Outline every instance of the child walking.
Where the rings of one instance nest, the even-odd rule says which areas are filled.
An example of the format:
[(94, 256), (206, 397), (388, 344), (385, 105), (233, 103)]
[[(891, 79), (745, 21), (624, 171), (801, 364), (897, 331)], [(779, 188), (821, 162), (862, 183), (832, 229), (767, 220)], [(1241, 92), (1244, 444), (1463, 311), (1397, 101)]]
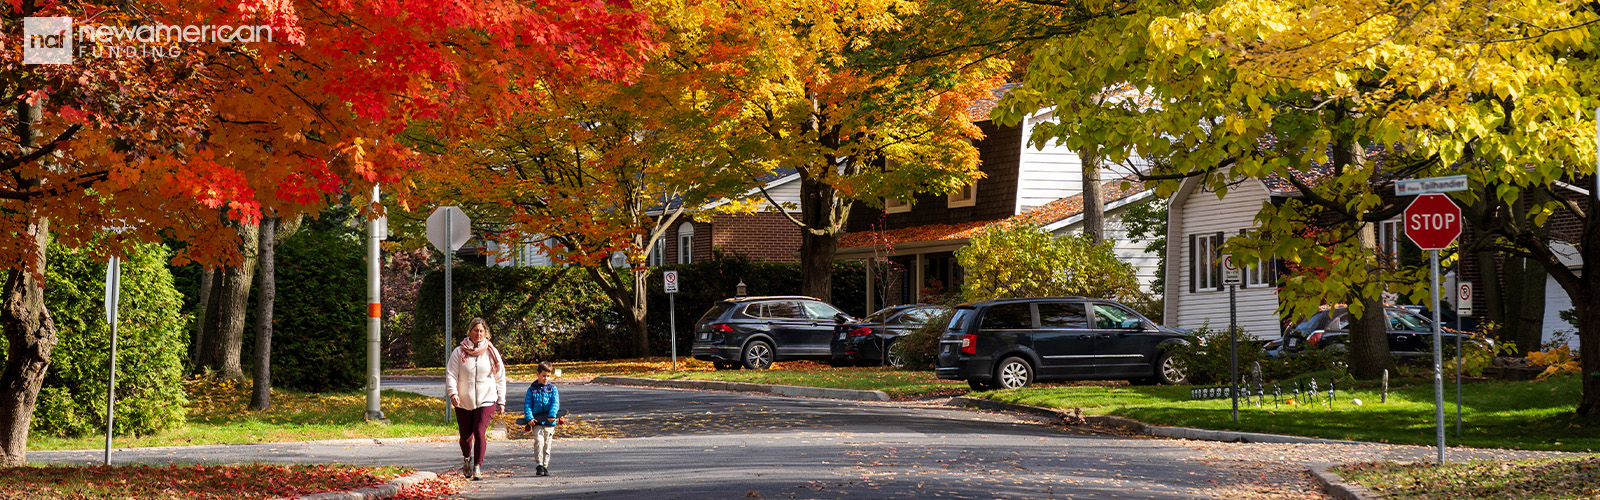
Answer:
[(553, 365), (548, 362), (541, 362), (538, 366), (535, 381), (528, 388), (525, 399), (524, 410), (525, 429), (534, 432), (534, 446), (537, 465), (536, 476), (547, 476), (551, 453), (551, 447), (560, 412), (560, 401), (559, 392), (551, 381), (554, 371)]

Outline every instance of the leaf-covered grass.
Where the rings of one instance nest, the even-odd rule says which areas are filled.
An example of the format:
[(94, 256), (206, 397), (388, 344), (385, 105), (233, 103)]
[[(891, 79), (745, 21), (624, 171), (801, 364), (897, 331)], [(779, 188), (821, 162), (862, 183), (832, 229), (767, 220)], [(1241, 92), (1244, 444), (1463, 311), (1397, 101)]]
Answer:
[(1429, 500), (1445, 500), (1491, 498), (1510, 498), (1532, 500), (1591, 499), (1600, 497), (1600, 456), (1556, 459), (1538, 459), (1508, 462), (1478, 461), (1440, 465), (1432, 463), (1401, 464), (1389, 463), (1359, 463), (1333, 469), (1347, 480), (1360, 484), (1387, 498)]
[[(140, 465), (71, 467), (62, 466), (0, 468), (0, 500), (40, 499), (90, 499), (113, 498), (171, 499), (256, 499), (298, 496), (330, 491), (339, 491), (375, 486), (411, 472), (407, 469), (388, 467), (375, 468), (334, 465), (288, 465), (249, 464), (245, 465), (178, 465), (159, 467)], [(418, 484), (391, 498), (410, 500), (442, 498), (455, 493), (448, 479), (440, 478)]]
[[(143, 436), (117, 436), (112, 444), (117, 448), (130, 447), (232, 444), (354, 438), (378, 438), (452, 435), (457, 432), (456, 426), (443, 422), (444, 406), (439, 399), (401, 391), (383, 391), (382, 410), (391, 423), (370, 422), (365, 419), (365, 392), (346, 392), (318, 394), (273, 390), (272, 408), (265, 412), (255, 412), (248, 409), (250, 384), (206, 379), (185, 380), (185, 389), (189, 397), (187, 424), (179, 428)], [(31, 450), (90, 449), (104, 446), (103, 434), (66, 438), (34, 434), (28, 439)]]
[[(1239, 423), (1231, 422), (1231, 399), (1190, 400), (1190, 387), (1081, 386), (993, 391), (973, 395), (991, 400), (1054, 408), (1081, 408), (1085, 414), (1119, 415), (1151, 424), (1317, 437), (1321, 438), (1434, 446), (1436, 442), (1434, 395), (1431, 379), (1401, 379), (1392, 381), (1387, 403), (1380, 403), (1381, 393), (1374, 383), (1360, 382), (1352, 391), (1342, 387), (1330, 407), (1323, 387), (1313, 405), (1305, 400), (1275, 404), (1270, 393), (1264, 406), (1241, 402)], [(1463, 434), (1458, 439), (1454, 432), (1454, 386), (1446, 383), (1447, 445), (1455, 446), (1587, 452), (1600, 449), (1600, 425), (1576, 417), (1575, 410), (1581, 388), (1579, 377), (1569, 375), (1541, 381), (1488, 381), (1466, 384), (1463, 389)]]
[[(554, 366), (562, 371), (561, 378), (590, 378), (595, 376), (612, 375), (631, 376), (655, 372), (671, 372), (673, 361), (668, 357), (643, 358), (596, 361), (567, 361), (555, 362)], [(444, 371), (443, 367), (419, 367), (386, 370), (384, 375), (423, 376), (443, 377)], [(680, 355), (677, 361), (677, 370), (694, 372), (715, 370), (711, 363)], [(507, 366), (508, 378), (520, 380), (530, 380), (535, 377), (537, 364), (512, 364)]]
[(716, 371), (708, 366), (706, 370), (681, 370), (677, 372), (660, 371), (630, 374), (634, 376), (661, 379), (710, 380), (861, 390), (881, 390), (893, 398), (902, 398), (944, 394), (960, 394), (969, 390), (965, 382), (938, 380), (930, 370), (904, 370), (880, 367), (835, 368), (825, 364), (807, 361), (779, 362), (767, 370), (734, 370)]

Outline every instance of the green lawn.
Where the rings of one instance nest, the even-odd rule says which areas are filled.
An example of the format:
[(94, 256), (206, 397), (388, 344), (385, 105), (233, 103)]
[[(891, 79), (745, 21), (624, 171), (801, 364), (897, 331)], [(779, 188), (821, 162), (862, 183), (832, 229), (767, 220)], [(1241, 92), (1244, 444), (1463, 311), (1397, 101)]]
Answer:
[(767, 370), (685, 371), (674, 372), (662, 371), (626, 374), (632, 376), (660, 379), (709, 380), (863, 390), (881, 390), (893, 398), (900, 398), (944, 394), (960, 394), (969, 391), (966, 382), (938, 380), (930, 370), (904, 370), (877, 367), (865, 368), (833, 368), (822, 363), (803, 362), (782, 362)]
[[(352, 438), (375, 438), (454, 435), (457, 431), (455, 425), (443, 423), (443, 404), (437, 399), (400, 391), (383, 391), (382, 410), (391, 423), (369, 422), (364, 419), (365, 391), (317, 394), (273, 390), (273, 408), (266, 412), (254, 412), (247, 409), (250, 392), (250, 384), (220, 381), (190, 380), (185, 383), (190, 399), (187, 425), (156, 434), (143, 436), (117, 436), (112, 444), (117, 448), (130, 447), (232, 444)], [(105, 444), (103, 434), (70, 438), (31, 434), (29, 440), (29, 450), (84, 449), (102, 448)]]
[(1508, 462), (1480, 461), (1439, 465), (1431, 463), (1410, 464), (1376, 463), (1351, 464), (1333, 469), (1342, 477), (1366, 487), (1386, 498), (1400, 498), (1426, 500), (1443, 500), (1497, 498), (1541, 500), (1592, 499), (1600, 497), (1600, 456), (1559, 459), (1540, 459)]
[[(1430, 445), (1436, 444), (1434, 397), (1431, 379), (1401, 379), (1392, 381), (1388, 403), (1380, 403), (1380, 391), (1371, 383), (1360, 383), (1353, 391), (1341, 390), (1330, 408), (1323, 390), (1316, 403), (1274, 404), (1269, 396), (1266, 405), (1241, 404), (1239, 423), (1231, 422), (1231, 399), (1190, 400), (1190, 387), (1081, 386), (993, 391), (973, 395), (997, 401), (1056, 408), (1080, 408), (1086, 414), (1120, 415), (1150, 424), (1405, 444)], [(1600, 449), (1600, 425), (1577, 418), (1574, 413), (1581, 388), (1579, 377), (1572, 375), (1541, 381), (1490, 381), (1467, 384), (1463, 392), (1463, 434), (1459, 438), (1454, 435), (1454, 385), (1446, 384), (1447, 445), (1456, 446), (1588, 452)], [(1353, 399), (1362, 399), (1363, 405), (1354, 404)]]

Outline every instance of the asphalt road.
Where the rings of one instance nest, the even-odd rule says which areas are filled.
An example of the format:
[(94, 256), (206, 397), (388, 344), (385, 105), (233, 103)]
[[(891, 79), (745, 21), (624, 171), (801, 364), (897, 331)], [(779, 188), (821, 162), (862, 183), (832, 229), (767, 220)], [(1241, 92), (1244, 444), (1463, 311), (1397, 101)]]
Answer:
[[(1044, 423), (1033, 418), (928, 405), (834, 401), (713, 392), (571, 384), (562, 386), (563, 405), (577, 418), (610, 431), (611, 438), (557, 439), (549, 477), (534, 477), (531, 440), (492, 441), (485, 464), (485, 481), (461, 483), (464, 498), (595, 498), (618, 499), (786, 498), (1128, 498), (1132, 499), (1249, 498), (1323, 498), (1305, 470), (1306, 464), (1380, 459), (1429, 460), (1432, 448), (1393, 446), (1231, 444), (1116, 436)], [(398, 465), (453, 474), (461, 461), (458, 444), (451, 441), (389, 444), (366, 442), (276, 444), (116, 450), (116, 462), (307, 462)], [(101, 451), (30, 452), (30, 461), (56, 463), (99, 463)], [(440, 395), (442, 382), (385, 382), (385, 387)], [(1451, 460), (1529, 455), (1477, 450), (1451, 450)], [(509, 406), (520, 412), (522, 382), (512, 385)]]

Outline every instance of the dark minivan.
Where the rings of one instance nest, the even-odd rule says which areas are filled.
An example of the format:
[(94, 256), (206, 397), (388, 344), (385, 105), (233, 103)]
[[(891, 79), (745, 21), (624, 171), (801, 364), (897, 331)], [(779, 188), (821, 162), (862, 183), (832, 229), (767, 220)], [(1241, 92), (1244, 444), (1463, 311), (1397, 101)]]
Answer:
[(1182, 384), (1188, 379), (1183, 367), (1165, 352), (1167, 346), (1186, 342), (1185, 333), (1158, 325), (1124, 305), (1111, 300), (1076, 297), (1041, 297), (980, 302), (958, 305), (940, 342), (935, 371), (940, 379), (966, 380), (974, 390), (1024, 387), (1039, 379), (1125, 379), (1138, 383)]
[(775, 361), (798, 359), (813, 359), (826, 361), (831, 358), (830, 340), (837, 324), (853, 319), (838, 309), (815, 298), (802, 296), (769, 296), (765, 297), (741, 297), (719, 301), (696, 322), (693, 331), (692, 355), (697, 359), (712, 362), (717, 369), (747, 368), (752, 369), (766, 369)]

